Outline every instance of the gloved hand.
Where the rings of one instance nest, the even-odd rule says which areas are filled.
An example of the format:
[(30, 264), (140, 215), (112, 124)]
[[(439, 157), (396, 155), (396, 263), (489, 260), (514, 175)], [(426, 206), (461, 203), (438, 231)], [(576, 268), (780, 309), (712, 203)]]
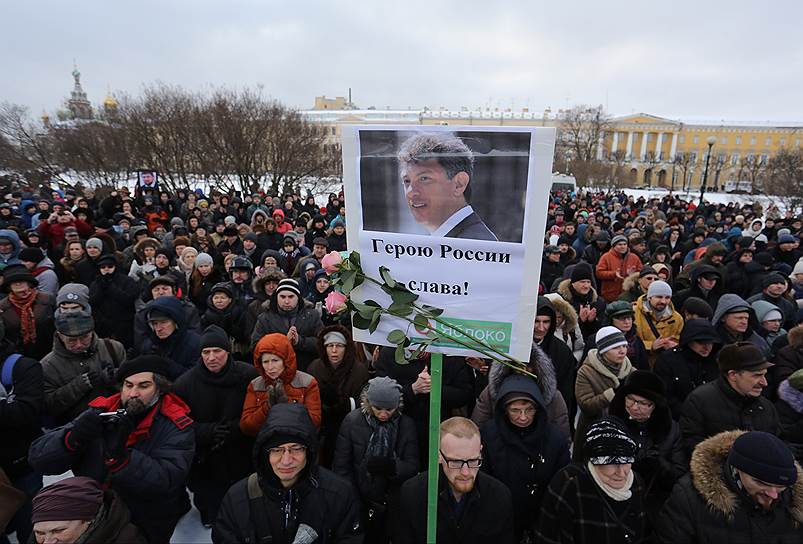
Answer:
[(634, 470), (644, 476), (653, 474), (660, 467), (661, 461), (660, 453), (657, 450), (652, 449), (638, 453), (640, 453), (633, 464), (633, 470)]
[(281, 380), (277, 380), (274, 385), (269, 388), (269, 393), (270, 405), (273, 406), (277, 404), (284, 403), (288, 402), (288, 398), (282, 384)]
[(84, 448), (95, 439), (101, 436), (103, 432), (103, 424), (98, 412), (91, 408), (86, 410), (82, 413), (74, 420), (72, 429), (67, 433), (66, 442), (70, 449), (77, 450)]
[(90, 369), (84, 375), (86, 380), (92, 388), (97, 388), (101, 389), (107, 387), (107, 376), (101, 371)]
[(336, 405), (339, 399), (338, 393), (336, 387), (330, 384), (321, 384), (319, 390), (320, 388), (320, 398), (324, 405), (331, 406)]
[(223, 422), (215, 425), (212, 431), (213, 442), (218, 443), (223, 442), (230, 435), (232, 428), (228, 422)]
[(126, 444), (129, 436), (136, 427), (136, 422), (132, 416), (128, 414), (124, 414), (115, 420), (105, 425), (103, 430), (104, 452), (105, 458), (112, 460), (119, 461), (126, 458)]
[(395, 474), (396, 470), (396, 464), (393, 458), (388, 457), (368, 456), (365, 461), (366, 470), (370, 473), (380, 475), (391, 476)]

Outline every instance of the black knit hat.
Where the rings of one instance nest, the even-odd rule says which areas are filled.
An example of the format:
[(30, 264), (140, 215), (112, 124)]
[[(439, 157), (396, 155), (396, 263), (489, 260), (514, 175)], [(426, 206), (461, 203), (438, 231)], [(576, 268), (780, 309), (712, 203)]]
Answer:
[(762, 289), (765, 289), (771, 285), (776, 284), (782, 284), (787, 285), (786, 279), (780, 274), (776, 272), (767, 275), (762, 279), (761, 284)]
[(571, 273), (570, 279), (572, 284), (579, 281), (586, 280), (592, 281), (593, 276), (593, 272), (590, 266), (582, 262), (574, 266)]
[(787, 445), (777, 437), (769, 433), (758, 431), (751, 431), (743, 434), (734, 441), (728, 456), (728, 463), (732, 466), (765, 483), (781, 486), (792, 486), (797, 480), (797, 471), (793, 454)]
[(294, 293), (298, 296), (300, 296), (300, 291), (299, 286), (297, 281), (291, 278), (286, 278), (281, 280), (280, 280), (278, 285), (274, 294), (278, 295), (279, 292), (284, 291), (290, 291)]
[(651, 401), (657, 405), (664, 405), (666, 402), (666, 388), (662, 379), (652, 372), (644, 370), (634, 370), (626, 379), (617, 392), (621, 391), (622, 395), (634, 394), (645, 398)]
[(630, 435), (624, 422), (614, 416), (606, 416), (590, 425), (586, 433), (586, 439), (583, 448), (584, 457), (593, 465), (624, 464), (633, 464), (639, 446)]
[(37, 247), (25, 247), (19, 252), (18, 257), (20, 261), (30, 262), (38, 264), (44, 259), (44, 255), (41, 249)]
[(105, 264), (109, 264), (116, 267), (118, 264), (117, 260), (114, 254), (107, 253), (102, 255), (97, 259), (96, 264), (99, 268), (100, 267)]
[(216, 325), (209, 325), (203, 332), (201, 336), (201, 349), (216, 347), (228, 352), (232, 348), (228, 337), (225, 331), (220, 327)]
[(230, 298), (234, 299), (234, 293), (231, 284), (228, 282), (219, 282), (212, 287), (210, 291), (210, 297), (216, 293), (221, 292), (225, 294)]
[(709, 304), (704, 299), (697, 297), (690, 297), (683, 303), (682, 310), (691, 314), (692, 314), (701, 318), (710, 319), (713, 317), (713, 310)]
[(116, 374), (116, 381), (121, 382), (128, 377), (141, 372), (152, 372), (166, 377), (169, 373), (169, 369), (170, 361), (165, 358), (155, 355), (142, 355), (124, 363), (119, 369)]

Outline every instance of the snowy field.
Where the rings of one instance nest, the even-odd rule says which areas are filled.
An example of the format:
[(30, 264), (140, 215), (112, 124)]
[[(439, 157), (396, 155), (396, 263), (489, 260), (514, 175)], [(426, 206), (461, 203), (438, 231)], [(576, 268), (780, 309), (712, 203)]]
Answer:
[[(772, 204), (776, 204), (781, 212), (785, 211), (785, 206), (783, 200), (766, 195), (756, 195), (734, 194), (719, 192), (706, 192), (704, 196), (704, 200), (712, 203), (722, 204), (735, 203), (739, 205), (750, 204), (756, 202), (760, 202), (765, 210)], [(632, 196), (637, 199), (642, 196), (646, 199), (655, 198), (662, 198), (670, 192), (664, 189), (654, 189), (650, 190), (638, 189), (624, 189), (625, 193)], [(700, 194), (699, 189), (695, 191), (673, 191), (674, 195), (684, 200), (698, 202)]]

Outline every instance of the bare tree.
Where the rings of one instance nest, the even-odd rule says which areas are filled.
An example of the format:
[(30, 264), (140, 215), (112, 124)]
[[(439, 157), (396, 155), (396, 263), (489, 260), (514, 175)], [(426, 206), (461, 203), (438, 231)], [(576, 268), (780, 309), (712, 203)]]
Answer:
[(52, 127), (49, 133), (53, 143), (58, 163), (70, 172), (72, 177), (93, 187), (103, 186), (117, 187), (128, 179), (132, 172), (129, 150), (129, 139), (126, 130), (118, 124), (101, 119)]
[(767, 193), (782, 199), (789, 208), (795, 210), (803, 204), (803, 151), (799, 148), (795, 150), (782, 149), (769, 161), (767, 166), (765, 188)]
[(739, 176), (739, 180), (749, 180), (754, 190), (760, 188), (763, 175), (766, 168), (766, 163), (756, 154), (751, 153), (744, 156), (740, 161)]
[(3, 101), (0, 105), (0, 155), (6, 167), (36, 181), (41, 182), (56, 179), (62, 182), (68, 182), (62, 176), (63, 169), (57, 164), (52, 143), (43, 129), (39, 129), (29, 118), (28, 109), (23, 106)]
[(677, 152), (673, 161), (674, 166), (679, 175), (678, 177), (681, 181), (681, 190), (685, 191), (690, 181), (689, 178), (694, 166), (693, 156), (687, 152)]

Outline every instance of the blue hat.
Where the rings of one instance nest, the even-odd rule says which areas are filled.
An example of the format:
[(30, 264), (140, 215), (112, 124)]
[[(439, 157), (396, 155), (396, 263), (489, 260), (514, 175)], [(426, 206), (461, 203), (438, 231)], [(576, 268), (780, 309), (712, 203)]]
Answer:
[(751, 431), (743, 434), (735, 440), (728, 456), (728, 462), (731, 466), (740, 470), (757, 479), (772, 485), (789, 486), (795, 484), (797, 477), (797, 471), (793, 454), (787, 445), (777, 437), (769, 433), (758, 431)]

